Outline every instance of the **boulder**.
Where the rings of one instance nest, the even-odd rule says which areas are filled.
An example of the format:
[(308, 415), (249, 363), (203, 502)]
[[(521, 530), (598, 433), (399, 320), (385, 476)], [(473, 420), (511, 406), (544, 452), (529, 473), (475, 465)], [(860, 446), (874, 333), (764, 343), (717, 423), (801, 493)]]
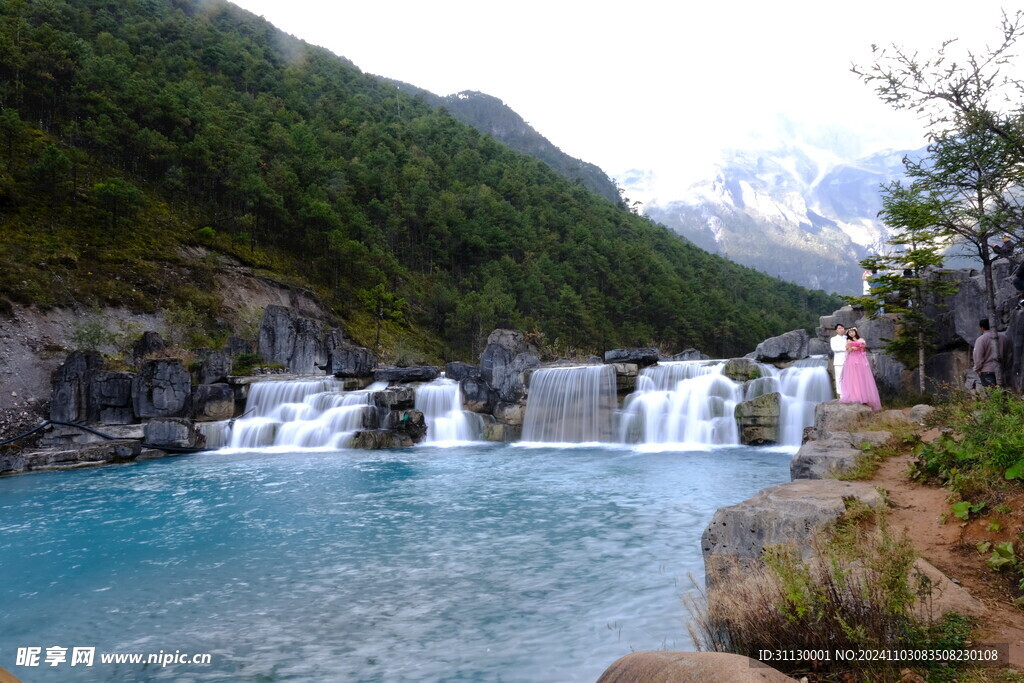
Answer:
[(416, 366), (404, 368), (390, 366), (375, 370), (373, 374), (375, 382), (387, 381), (396, 383), (427, 382), (437, 379), (440, 375), (440, 368), (436, 366)]
[(913, 609), (919, 618), (926, 621), (938, 621), (948, 612), (953, 612), (977, 619), (981, 619), (989, 616), (988, 610), (983, 603), (961, 586), (956, 584), (941, 571), (922, 558), (915, 560), (914, 568), (922, 577), (926, 577), (931, 592), (927, 598), (915, 602)]
[(658, 362), (660, 354), (657, 348), (642, 348), (620, 349), (606, 351), (604, 355), (604, 363), (634, 363), (641, 367), (652, 365)]
[(414, 443), (408, 434), (392, 430), (362, 430), (354, 433), (348, 447), (356, 449), (367, 449), (371, 450), (380, 449), (403, 448), (412, 447)]
[(661, 361), (691, 361), (708, 360), (711, 358), (707, 355), (694, 348), (689, 348), (679, 353), (669, 356), (660, 358)]
[(828, 479), (844, 473), (854, 468), (863, 452), (841, 439), (833, 439), (824, 441), (810, 441), (804, 444), (793, 457), (790, 464), (791, 479), (795, 481), (799, 479)]
[(201, 385), (223, 383), (232, 372), (233, 358), (229, 353), (223, 350), (197, 349), (196, 354), (200, 362), (199, 369), (196, 376), (196, 383)]
[(838, 324), (844, 325), (847, 329), (856, 325), (858, 320), (863, 317), (863, 309), (855, 309), (851, 306), (847, 305), (835, 311), (830, 316), (820, 316), (819, 321), (819, 328), (816, 330), (818, 337), (824, 341), (835, 334), (835, 329)]
[(720, 652), (641, 651), (628, 654), (615, 661), (600, 676), (597, 683), (633, 683), (641, 681), (645, 683), (793, 683), (794, 679), (767, 665), (742, 655)]
[(815, 408), (814, 430), (818, 440), (826, 440), (831, 432), (858, 432), (865, 423), (873, 418), (874, 413), (871, 408), (862, 404), (842, 403), (836, 400), (819, 403)]
[(226, 383), (196, 385), (193, 389), (191, 396), (191, 408), (190, 413), (196, 421), (214, 421), (227, 420), (234, 417), (235, 409), (234, 390)]
[(384, 390), (373, 392), (371, 399), (374, 405), (394, 410), (401, 409), (409, 409), (413, 408), (415, 401), (415, 393), (413, 387), (403, 386), (397, 386)]
[(746, 358), (739, 358), (737, 359), (730, 359), (726, 364), (722, 371), (723, 375), (734, 381), (743, 382), (758, 379), (763, 376), (764, 370), (757, 363), (750, 359)]
[(756, 348), (754, 352), (755, 357), (758, 361), (771, 363), (798, 360), (808, 357), (810, 336), (806, 330), (797, 329), (763, 341)]
[(367, 348), (348, 344), (341, 344), (328, 353), (327, 373), (340, 377), (368, 377), (373, 375), (378, 362), (377, 355)]
[(489, 335), (487, 345), (480, 356), (481, 377), (496, 392), (498, 400), (512, 402), (519, 401), (526, 392), (522, 374), (525, 369), (541, 366), (536, 347), (526, 341), (525, 334), (519, 331), (503, 329), (496, 329)]
[(829, 342), (813, 336), (808, 343), (808, 352), (809, 356), (828, 356), (831, 352), (831, 348)]
[(972, 366), (971, 349), (961, 348), (935, 354), (927, 358), (925, 365), (926, 377), (926, 388), (930, 391), (940, 395), (947, 393), (951, 390), (962, 387), (965, 379)]
[(327, 361), (324, 329), (319, 321), (302, 316), (291, 309), (277, 305), (266, 306), (261, 323), (259, 333), (258, 352), (267, 362), (279, 363), (293, 373), (309, 374), (314, 372)]
[(168, 349), (168, 344), (159, 333), (152, 331), (147, 331), (135, 342), (132, 348), (132, 355), (136, 364), (146, 359), (161, 356)]
[(50, 420), (75, 423), (90, 421), (90, 385), (94, 374), (103, 370), (104, 361), (100, 353), (93, 351), (73, 351), (54, 373), (52, 383), (50, 414)]
[(456, 381), (460, 381), (465, 378), (481, 378), (481, 368), (477, 365), (473, 365), (463, 362), (450, 362), (445, 364), (444, 373), (446, 378)]
[(460, 382), (460, 388), (463, 398), (463, 408), (472, 412), (489, 414), (493, 412), (493, 408), (496, 402), (496, 396), (494, 392), (482, 377), (464, 377)]
[(912, 407), (909, 414), (910, 421), (915, 424), (924, 424), (929, 415), (934, 412), (935, 408), (931, 405), (919, 404)]
[(91, 379), (90, 385), (90, 398), (89, 421), (110, 425), (131, 424), (135, 419), (132, 390), (136, 373), (128, 372), (121, 372), (101, 371), (94, 374)]
[(418, 410), (408, 409), (406, 410), (396, 410), (389, 413), (388, 418), (387, 427), (392, 430), (407, 435), (413, 443), (420, 443), (427, 434), (427, 427), (423, 413)]
[(522, 433), (522, 427), (518, 425), (514, 425), (498, 423), (489, 423), (484, 425), (482, 435), (482, 440), (490, 442), (506, 442), (504, 443), (520, 441)]
[(780, 439), (781, 393), (773, 392), (761, 395), (751, 400), (737, 404), (734, 413), (739, 426), (741, 443), (745, 445), (769, 445), (778, 443)]
[(758, 566), (765, 546), (791, 542), (806, 553), (812, 533), (836, 520), (846, 509), (846, 500), (856, 499), (872, 507), (883, 505), (883, 498), (874, 486), (861, 482), (850, 482), (833, 479), (801, 479), (788, 483), (766, 488), (739, 504), (718, 509), (701, 537), (707, 585), (712, 586), (735, 567), (741, 571)]
[(157, 448), (201, 448), (205, 446), (205, 436), (199, 431), (191, 420), (180, 418), (157, 418), (149, 421), (145, 426), (144, 439), (144, 445)]
[(144, 362), (141, 371), (133, 380), (133, 397), (135, 414), (141, 418), (181, 417), (185, 412), (191, 392), (190, 376), (180, 359), (155, 359)]
[(896, 324), (894, 316), (879, 316), (874, 318), (864, 317), (858, 320), (855, 326), (859, 334), (866, 342), (868, 351), (879, 351), (884, 350), (888, 342), (896, 337)]
[(899, 395), (910, 389), (913, 381), (912, 375), (903, 364), (885, 352), (868, 352), (869, 362), (879, 390), (882, 394)]

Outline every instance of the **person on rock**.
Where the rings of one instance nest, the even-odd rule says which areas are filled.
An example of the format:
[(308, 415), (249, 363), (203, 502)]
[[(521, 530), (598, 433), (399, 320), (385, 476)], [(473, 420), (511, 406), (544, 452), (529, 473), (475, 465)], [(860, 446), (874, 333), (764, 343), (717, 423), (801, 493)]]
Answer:
[(847, 356), (846, 347), (847, 342), (846, 331), (846, 327), (841, 323), (836, 325), (836, 334), (830, 338), (830, 346), (833, 353), (834, 377), (836, 396), (842, 397), (840, 382), (843, 368)]
[(859, 403), (867, 405), (876, 411), (882, 409), (878, 391), (866, 353), (866, 341), (861, 338), (856, 327), (851, 327), (847, 332), (846, 350), (847, 354), (841, 379), (840, 403)]

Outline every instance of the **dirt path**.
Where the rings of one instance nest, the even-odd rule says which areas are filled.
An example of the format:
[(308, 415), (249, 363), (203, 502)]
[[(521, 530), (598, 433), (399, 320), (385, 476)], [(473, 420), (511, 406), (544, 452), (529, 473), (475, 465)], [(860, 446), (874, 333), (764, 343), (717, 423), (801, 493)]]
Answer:
[[(910, 480), (907, 475), (913, 456), (905, 455), (883, 461), (874, 477), (866, 481), (888, 491), (892, 507), (889, 517), (894, 530), (905, 530), (921, 556), (964, 587), (969, 593), (983, 603), (988, 613), (980, 640), (989, 643), (1008, 643), (1010, 647), (1010, 665), (1024, 668), (1024, 610), (1012, 605), (1013, 596), (1008, 580), (1002, 580), (985, 565), (985, 558), (974, 547), (980, 540), (1016, 540), (1017, 524), (1007, 524), (1007, 529), (998, 534), (987, 531), (984, 518), (966, 525), (950, 514), (949, 490), (921, 485)], [(1023, 513), (1017, 504), (1010, 515), (1017, 516)]]

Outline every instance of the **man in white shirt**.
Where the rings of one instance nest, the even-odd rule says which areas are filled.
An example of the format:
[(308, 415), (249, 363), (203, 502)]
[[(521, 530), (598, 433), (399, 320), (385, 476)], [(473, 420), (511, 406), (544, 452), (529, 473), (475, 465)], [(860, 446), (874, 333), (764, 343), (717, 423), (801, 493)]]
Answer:
[(844, 363), (846, 358), (846, 347), (847, 339), (845, 326), (841, 324), (837, 324), (836, 329), (836, 333), (830, 340), (830, 346), (833, 353), (834, 375), (836, 397), (841, 398), (840, 391), (840, 380)]

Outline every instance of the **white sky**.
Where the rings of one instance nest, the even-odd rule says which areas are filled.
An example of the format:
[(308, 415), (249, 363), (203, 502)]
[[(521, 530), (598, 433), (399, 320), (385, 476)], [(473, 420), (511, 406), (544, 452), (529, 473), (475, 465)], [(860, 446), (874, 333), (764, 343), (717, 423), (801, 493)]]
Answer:
[(340, 0), (233, 0), (287, 32), (349, 59), (365, 72), (402, 80), (442, 95), (473, 89), (500, 98), (564, 152), (600, 166), (613, 177), (630, 168), (652, 169), (659, 178), (689, 179), (722, 149), (772, 144), (780, 115), (809, 131), (838, 125), (865, 153), (887, 147), (908, 148), (921, 144), (920, 128), (909, 115), (891, 112), (849, 69), (851, 63), (869, 63), (871, 43), (900, 45), (929, 53), (945, 39), (956, 38), (976, 51), (997, 40), (1002, 3), (990, 0), (862, 0), (858, 2), (787, 0), (680, 1), (532, 0), (497, 2), (482, 0)]

